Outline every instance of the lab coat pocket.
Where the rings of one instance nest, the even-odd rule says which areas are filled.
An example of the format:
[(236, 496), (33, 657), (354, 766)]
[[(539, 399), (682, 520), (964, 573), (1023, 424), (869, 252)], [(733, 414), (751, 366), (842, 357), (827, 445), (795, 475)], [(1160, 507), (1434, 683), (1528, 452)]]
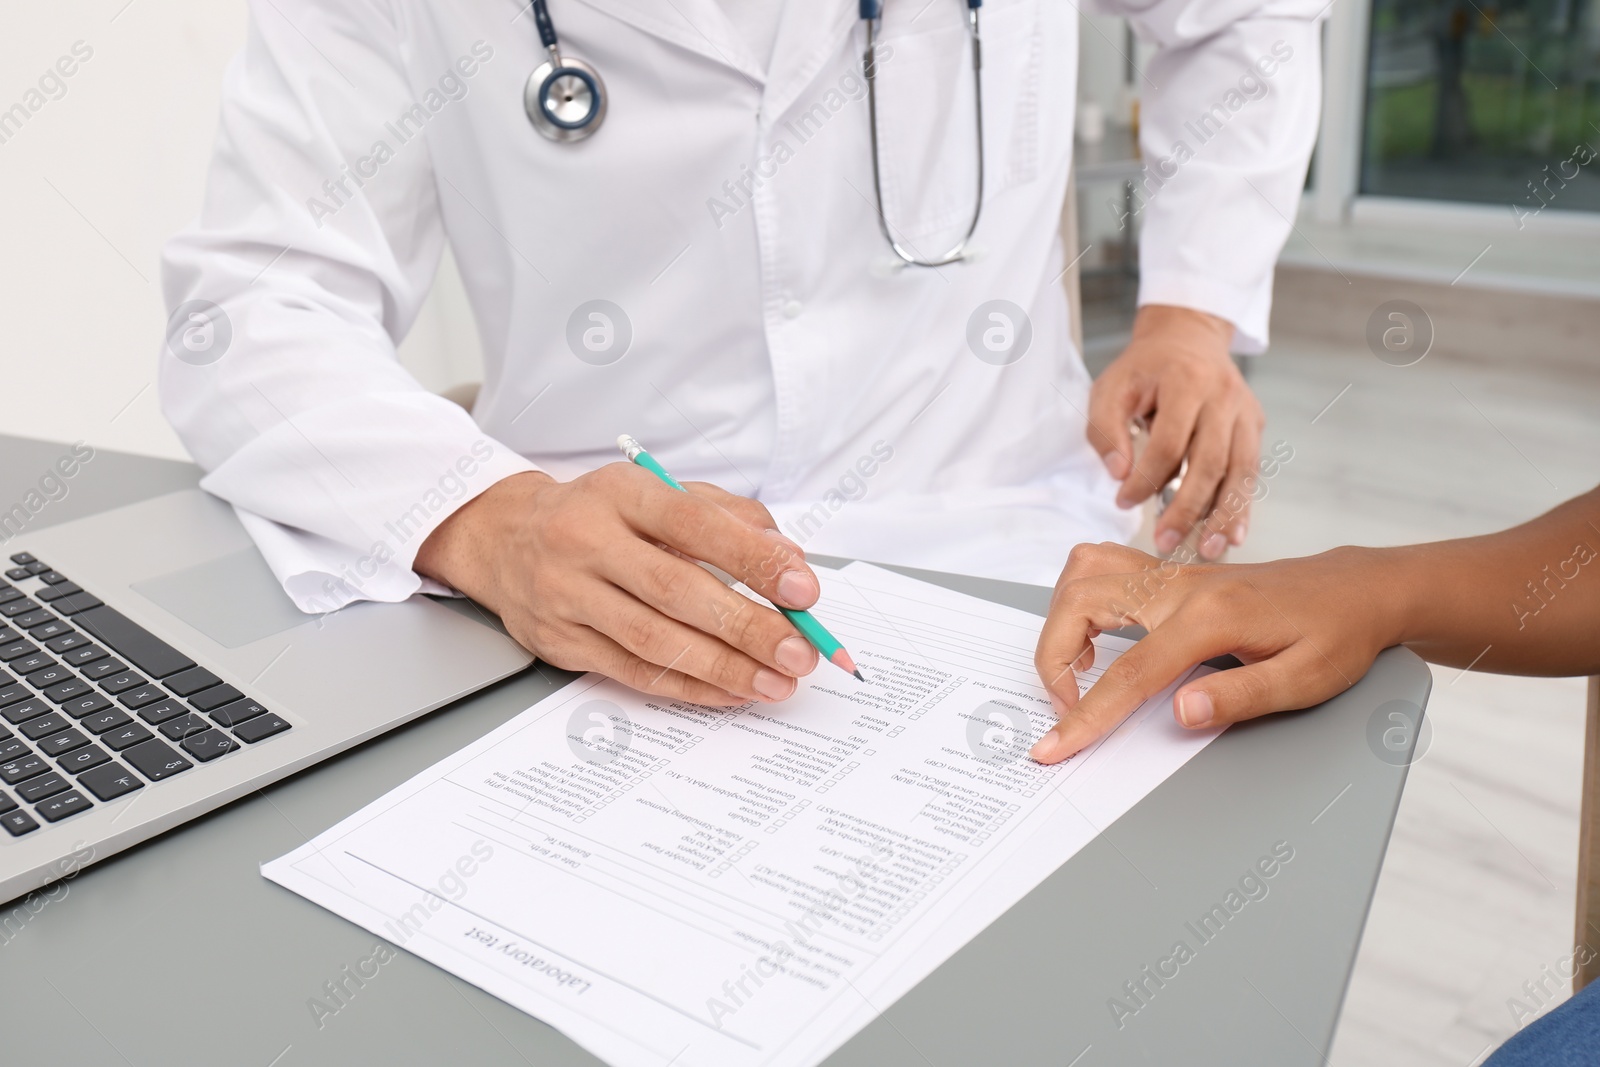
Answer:
[[(966, 26), (966, 4), (937, 0), (908, 23), (886, 22), (877, 79), (881, 182), (885, 212), (895, 235), (914, 244), (921, 255), (936, 255), (961, 237), (970, 221), (978, 194), (977, 133), (971, 38)], [(1039, 149), (1040, 0), (992, 0), (979, 8), (982, 45), (983, 196), (986, 200), (1037, 177)], [(896, 6), (885, 4), (886, 16)]]

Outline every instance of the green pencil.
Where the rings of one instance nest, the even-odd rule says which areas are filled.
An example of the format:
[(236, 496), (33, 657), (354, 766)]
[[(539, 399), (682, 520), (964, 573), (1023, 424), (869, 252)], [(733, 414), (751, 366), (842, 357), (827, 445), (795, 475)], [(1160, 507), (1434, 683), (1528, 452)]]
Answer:
[[(846, 649), (809, 611), (791, 609), (773, 604), (819, 652), (827, 660), (864, 682), (864, 678)], [(683, 486), (630, 435), (620, 435), (616, 442), (628, 460), (650, 472), (675, 490), (686, 491)]]

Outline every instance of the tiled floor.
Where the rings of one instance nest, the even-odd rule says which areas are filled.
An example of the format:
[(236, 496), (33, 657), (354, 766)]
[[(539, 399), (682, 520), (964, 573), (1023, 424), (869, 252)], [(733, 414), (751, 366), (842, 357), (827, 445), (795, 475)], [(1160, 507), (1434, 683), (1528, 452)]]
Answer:
[[(1543, 1011), (1522, 987), (1556, 965), (1572, 953), (1583, 689), (1581, 680), (1521, 679), (1435, 669), (1430, 746), (1410, 774), (1334, 1045), (1334, 1067), (1468, 1067), (1516, 1029), (1511, 997)], [(1515, 352), (1499, 368), (1432, 355), (1411, 368), (1389, 367), (1365, 351), (1280, 337), (1251, 374), (1268, 414), (1267, 443), (1287, 441), (1295, 452), (1253, 521), (1250, 542), (1233, 557), (1245, 561), (1311, 553), (1341, 543), (1397, 543), (1487, 532), (1528, 518), (1600, 481), (1600, 387), (1593, 378), (1563, 381), (1517, 373)]]

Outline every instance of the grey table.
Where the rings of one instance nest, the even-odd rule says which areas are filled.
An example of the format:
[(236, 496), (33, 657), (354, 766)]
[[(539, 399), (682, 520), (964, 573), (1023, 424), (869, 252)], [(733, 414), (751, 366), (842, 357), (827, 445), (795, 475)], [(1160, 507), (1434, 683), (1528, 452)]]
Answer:
[[(1431, 682), (1425, 664), (1406, 651), (1390, 650), (1358, 686), (1320, 708), (1233, 727), (1056, 873), (830, 1058), (829, 1067), (1163, 1064), (1318, 1064), (1326, 1054), (1399, 799), (1409, 751), (1388, 751), (1378, 739), (1395, 707), (1421, 709)], [(0, 909), (0, 1060), (14, 1064), (255, 1065), (355, 1064), (592, 1065), (598, 1062), (554, 1030), (403, 951), (319, 1027), (308, 1001), (376, 947), (374, 936), (261, 878), (258, 865), (297, 846), (440, 758), (485, 734), (551, 690), (530, 671), (81, 873), (65, 884)], [(196, 483), (189, 465), (101, 452), (31, 521), (39, 527)], [(65, 446), (0, 436), (0, 513), (22, 497)], [(1294, 856), (1205, 944), (1191, 930), (1278, 841)], [(1047, 604), (1042, 588), (925, 574), (949, 586), (1035, 611)], [(1161, 986), (1145, 976), (1181, 939), (1194, 953)], [(1142, 1005), (1123, 986), (1142, 981), (1148, 993)], [(1137, 1011), (1114, 1019), (1112, 997)]]

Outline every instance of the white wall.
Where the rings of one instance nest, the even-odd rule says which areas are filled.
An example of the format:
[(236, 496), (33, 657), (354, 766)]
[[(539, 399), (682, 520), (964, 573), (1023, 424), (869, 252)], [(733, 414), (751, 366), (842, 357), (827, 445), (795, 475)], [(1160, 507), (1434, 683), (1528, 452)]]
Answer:
[[(243, 43), (247, 15), (242, 0), (86, 0), (49, 4), (18, 0), (0, 9), (0, 113), (18, 103), (42, 105), (0, 145), (0, 379), (10, 384), (0, 432), (59, 440), (84, 439), (94, 446), (181, 458), (183, 449), (159, 412), (153, 381), (165, 320), (159, 286), (159, 253), (162, 242), (197, 213), (214, 131), (223, 68)], [(439, 388), (477, 376), (478, 344), (453, 266), (447, 264), (433, 298), (401, 352), (403, 360), (430, 387)], [(80, 40), (93, 53), (51, 98), (27, 93)]]

